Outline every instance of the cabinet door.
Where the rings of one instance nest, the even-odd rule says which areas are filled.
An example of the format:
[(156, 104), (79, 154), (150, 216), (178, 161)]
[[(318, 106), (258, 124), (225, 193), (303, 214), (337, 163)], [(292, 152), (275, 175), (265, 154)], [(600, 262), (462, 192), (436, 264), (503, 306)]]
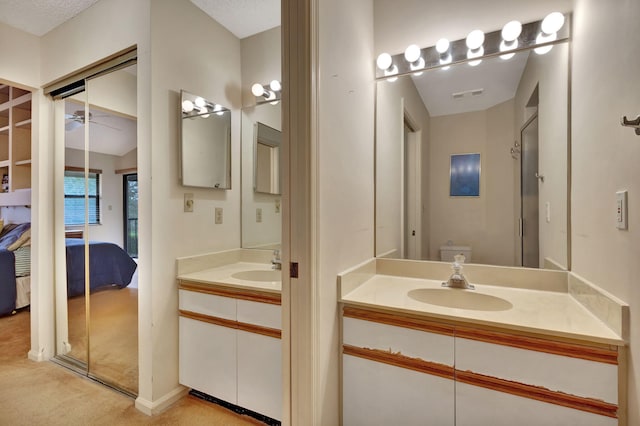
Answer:
[(456, 426), (475, 426), (479, 425), (508, 426), (516, 425), (521, 426), (565, 426), (569, 425), (592, 426), (613, 426), (618, 424), (617, 419), (531, 399), (463, 383), (456, 382)]
[(449, 379), (348, 355), (343, 355), (343, 426), (401, 425), (405, 426), (418, 425), (436, 425), (441, 426), (454, 425), (454, 381)]
[(237, 378), (238, 382), (238, 405), (278, 420), (282, 419), (282, 346), (281, 339), (238, 330), (237, 334), (238, 360)]
[(237, 404), (236, 362), (236, 330), (188, 318), (179, 317), (179, 383), (231, 403)]

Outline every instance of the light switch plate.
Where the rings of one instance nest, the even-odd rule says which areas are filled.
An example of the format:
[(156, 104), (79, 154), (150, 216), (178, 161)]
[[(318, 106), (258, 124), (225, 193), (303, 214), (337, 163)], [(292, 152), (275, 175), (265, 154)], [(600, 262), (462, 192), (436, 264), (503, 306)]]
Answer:
[(262, 209), (260, 208), (256, 208), (256, 221), (257, 223), (261, 223), (262, 221)]
[(218, 207), (216, 208), (215, 209), (215, 224), (222, 224), (223, 222), (223, 209)]
[(625, 230), (628, 229), (627, 216), (628, 218), (627, 203), (627, 190), (616, 192), (616, 227), (621, 230)]
[(194, 193), (185, 193), (184, 196), (184, 212), (193, 212), (194, 205), (193, 194)]

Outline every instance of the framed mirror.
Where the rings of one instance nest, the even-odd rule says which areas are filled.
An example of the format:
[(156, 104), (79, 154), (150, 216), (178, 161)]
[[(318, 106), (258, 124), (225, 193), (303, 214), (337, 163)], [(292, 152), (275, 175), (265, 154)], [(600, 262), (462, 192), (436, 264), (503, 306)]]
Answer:
[(181, 95), (180, 130), (181, 152), (180, 173), (182, 184), (187, 186), (222, 189), (231, 189), (231, 113), (229, 109), (198, 96), (182, 90)]
[[(569, 41), (555, 45), (543, 55), (528, 49), (520, 51), (507, 60), (495, 55), (472, 67), (466, 62), (405, 75), (392, 79), (380, 78), (376, 84), (376, 256), (449, 261), (441, 254), (454, 250), (468, 252), (471, 263), (563, 269), (569, 268), (568, 242), (569, 194), (568, 180)], [(451, 158), (455, 155), (480, 153), (479, 197), (455, 197), (450, 194)]]
[(280, 176), (281, 148), (282, 136), (280, 131), (258, 121), (254, 126), (254, 191), (260, 193), (279, 195), (281, 194)]
[(281, 105), (267, 102), (242, 109), (242, 132), (241, 136), (242, 154), (242, 248), (249, 248), (274, 250), (280, 248), (282, 223), (280, 208), (281, 196), (281, 178), (280, 174), (281, 150)]

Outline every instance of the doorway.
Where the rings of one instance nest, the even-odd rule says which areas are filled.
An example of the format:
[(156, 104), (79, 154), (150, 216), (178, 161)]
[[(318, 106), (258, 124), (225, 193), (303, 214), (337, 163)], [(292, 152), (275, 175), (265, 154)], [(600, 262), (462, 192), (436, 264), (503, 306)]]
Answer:
[(403, 228), (404, 242), (403, 246), (404, 254), (403, 258), (416, 260), (421, 259), (421, 179), (421, 164), (420, 157), (421, 153), (420, 142), (420, 132), (416, 130), (407, 117), (405, 117), (403, 130), (404, 156), (404, 185), (403, 204), (404, 214), (403, 221), (404, 225)]
[(523, 127), (521, 131), (521, 222), (520, 230), (521, 238), (522, 267), (539, 268), (539, 181), (544, 178), (538, 174), (538, 116), (536, 112)]
[(138, 177), (136, 172), (132, 174), (125, 174), (123, 177), (123, 198), (124, 228), (124, 250), (134, 259), (138, 259)]

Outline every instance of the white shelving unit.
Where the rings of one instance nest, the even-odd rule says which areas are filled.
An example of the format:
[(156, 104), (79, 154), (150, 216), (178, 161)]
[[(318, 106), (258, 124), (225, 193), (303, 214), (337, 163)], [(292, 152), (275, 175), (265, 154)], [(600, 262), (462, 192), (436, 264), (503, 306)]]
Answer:
[(0, 206), (15, 205), (31, 205), (30, 195), (31, 181), (31, 148), (32, 94), (27, 90), (0, 83), (0, 177), (4, 180), (5, 175), (9, 183), (3, 183), (0, 189)]

